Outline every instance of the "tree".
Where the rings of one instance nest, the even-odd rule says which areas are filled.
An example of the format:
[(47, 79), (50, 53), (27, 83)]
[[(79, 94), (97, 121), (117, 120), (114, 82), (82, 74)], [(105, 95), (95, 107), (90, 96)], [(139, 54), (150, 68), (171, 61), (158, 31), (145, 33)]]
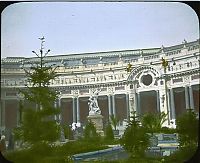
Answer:
[(44, 54), (43, 49), (44, 37), (40, 38), (42, 42), (41, 43), (40, 56), (35, 51), (31, 51), (37, 55), (38, 63), (32, 63), (28, 61), (23, 62), (33, 65), (29, 68), (24, 68), (26, 75), (28, 84), (27, 84), (25, 89), (20, 89), (19, 92), (23, 95), (25, 100), (35, 103), (37, 107), (36, 109), (30, 107), (21, 109), (23, 115), (22, 120), (20, 127), (15, 130), (15, 134), (18, 138), (23, 140), (23, 141), (33, 145), (38, 143), (45, 142), (53, 142), (59, 138), (59, 126), (54, 119), (55, 115), (59, 113), (59, 109), (54, 107), (53, 103), (57, 98), (58, 94), (51, 88), (49, 87), (50, 81), (54, 79), (57, 76), (55, 70), (56, 68), (52, 66), (48, 66), (44, 60), (45, 56), (51, 51), (49, 50)]
[(115, 140), (114, 139), (114, 135), (112, 127), (110, 123), (109, 122), (105, 129), (105, 140), (110, 142), (111, 141)]
[(197, 119), (197, 115), (192, 109), (188, 109), (186, 113), (177, 118), (177, 122), (176, 125), (177, 131), (179, 135), (179, 142), (181, 147), (193, 146), (197, 146), (198, 139), (198, 135), (199, 125), (198, 127), (199, 120)]
[(96, 128), (94, 124), (90, 121), (88, 121), (85, 127), (84, 132), (84, 140), (89, 141), (93, 141), (94, 142), (98, 140), (99, 140), (100, 137), (96, 131)]
[(131, 157), (140, 157), (144, 156), (145, 151), (149, 145), (149, 138), (148, 134), (146, 134), (145, 128), (140, 125), (139, 117), (137, 115), (136, 117), (136, 112), (134, 112), (132, 117), (130, 117), (130, 120), (126, 129), (124, 133), (124, 134), (120, 140), (120, 143), (124, 148), (126, 150), (131, 154)]
[(166, 114), (163, 112), (159, 113), (147, 113), (142, 116), (141, 119), (142, 126), (146, 129), (146, 131), (152, 134), (152, 136), (154, 132), (160, 132), (162, 131), (162, 127), (163, 123), (167, 120), (167, 114)]
[(115, 131), (118, 123), (119, 123), (119, 119), (113, 115), (110, 115), (110, 122), (114, 129)]
[(199, 160), (199, 150), (197, 149), (198, 135), (199, 125), (198, 127), (199, 121), (197, 115), (194, 111), (193, 109), (187, 109), (187, 112), (186, 112), (178, 117), (177, 116), (176, 125), (176, 129), (178, 134), (179, 146), (179, 150), (175, 151), (170, 157), (168, 157), (166, 161), (169, 162), (198, 162)]
[(69, 139), (73, 139), (73, 133), (72, 128), (68, 125), (63, 125), (62, 127), (64, 131), (65, 138)]

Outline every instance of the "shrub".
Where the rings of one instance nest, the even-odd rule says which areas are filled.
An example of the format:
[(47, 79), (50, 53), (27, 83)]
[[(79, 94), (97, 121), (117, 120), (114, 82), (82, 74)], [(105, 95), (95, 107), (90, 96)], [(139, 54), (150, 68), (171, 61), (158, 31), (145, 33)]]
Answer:
[(83, 138), (85, 141), (100, 143), (101, 142), (99, 142), (101, 138), (99, 134), (96, 132), (96, 128), (92, 122), (90, 121), (89, 120), (85, 127), (84, 131)]
[(143, 157), (146, 149), (149, 145), (149, 137), (144, 127), (140, 126), (140, 121), (138, 120), (138, 116), (136, 116), (136, 113), (133, 113), (133, 116), (129, 119), (131, 119), (120, 141), (121, 144), (124, 148), (126, 150), (131, 154), (131, 157)]
[(111, 124), (109, 123), (106, 127), (105, 131), (105, 135), (104, 140), (107, 142), (112, 142), (114, 139), (114, 135)]

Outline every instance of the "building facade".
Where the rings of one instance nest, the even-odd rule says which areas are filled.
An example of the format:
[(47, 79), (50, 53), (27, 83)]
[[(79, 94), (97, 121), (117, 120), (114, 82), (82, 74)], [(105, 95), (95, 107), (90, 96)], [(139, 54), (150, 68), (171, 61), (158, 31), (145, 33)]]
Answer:
[[(155, 48), (104, 52), (77, 54), (49, 56), (45, 58), (47, 64), (52, 65), (59, 66), (56, 70), (59, 75), (56, 79), (51, 81), (50, 87), (51, 87), (60, 93), (59, 99), (54, 104), (60, 107), (61, 111), (60, 120), (65, 124), (69, 125), (73, 123), (85, 123), (89, 112), (88, 105), (88, 98), (95, 90), (100, 89), (98, 101), (103, 117), (104, 124), (109, 121), (109, 114), (119, 118), (121, 122), (129, 118), (132, 112), (135, 111), (140, 115), (150, 112), (154, 113), (159, 112), (163, 112), (168, 113), (168, 117), (165, 126), (173, 127), (175, 124), (175, 119), (183, 113), (189, 108), (193, 109), (197, 112), (199, 112), (199, 51), (199, 39), (192, 42), (187, 42), (184, 40), (181, 44), (168, 47)], [(30, 67), (32, 63), (38, 63), (38, 58), (9, 57), (1, 59), (1, 99), (0, 124), (1, 130), (11, 129), (19, 124), (20, 118), (20, 100), (22, 100), (25, 106), (29, 106), (36, 107), (35, 104), (29, 103), (21, 98), (18, 93), (18, 88), (24, 88), (27, 83), (26, 77), (22, 66), (26, 67)], [(161, 63), (162, 57), (168, 61), (168, 65), (165, 72)], [(128, 64), (132, 65), (131, 71), (127, 73), (126, 68)]]

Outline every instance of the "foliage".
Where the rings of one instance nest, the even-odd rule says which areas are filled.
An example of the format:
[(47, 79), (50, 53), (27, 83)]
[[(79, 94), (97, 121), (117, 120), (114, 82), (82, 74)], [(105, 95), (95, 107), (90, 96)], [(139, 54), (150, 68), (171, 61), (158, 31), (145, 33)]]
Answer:
[[(41, 53), (40, 57), (34, 52), (38, 56), (38, 60), (40, 60), (40, 62), (34, 65), (33, 63), (31, 69), (24, 68), (26, 75), (28, 84), (25, 89), (20, 89), (19, 91), (24, 97), (24, 99), (36, 104), (37, 108), (32, 108), (30, 107), (26, 108), (21, 104), (20, 111), (22, 112), (20, 128), (19, 126), (14, 132), (15, 134), (15, 139), (19, 139), (30, 144), (36, 144), (44, 141), (49, 142), (53, 142), (59, 138), (60, 129), (58, 123), (54, 120), (54, 116), (59, 113), (59, 109), (54, 107), (53, 103), (57, 98), (58, 94), (54, 90), (49, 87), (50, 80), (55, 78), (57, 76), (55, 72), (55, 68), (54, 68), (45, 64), (44, 59), (47, 53), (43, 57), (43, 48), (41, 44), (40, 54)], [(28, 61), (23, 61), (28, 63)]]
[(35, 110), (31, 109), (26, 109), (28, 110), (24, 110), (24, 117), (23, 122), (21, 126), (15, 130), (15, 137), (20, 139), (21, 138), (24, 142), (28, 142), (32, 144), (34, 144), (40, 141), (48, 141), (52, 142), (58, 139), (59, 127), (55, 122), (49, 119), (45, 120), (43, 119), (44, 115), (39, 114), (42, 112), (36, 112)]
[(142, 126), (146, 129), (146, 131), (153, 134), (155, 132), (160, 132), (162, 131), (162, 127), (163, 123), (167, 120), (167, 114), (166, 114), (163, 112), (159, 113), (148, 113), (143, 115), (141, 119)]
[(96, 128), (92, 122), (90, 121), (88, 121), (85, 127), (83, 135), (85, 141), (89, 141), (92, 142), (90, 141), (97, 142), (98, 142), (99, 139), (100, 141), (100, 136), (98, 134), (96, 130)]
[(177, 132), (175, 128), (162, 127), (161, 130), (162, 133), (169, 134), (173, 134)]
[(108, 140), (110, 142), (114, 140), (114, 135), (111, 124), (109, 122), (105, 129), (105, 139), (106, 143)]
[(198, 126), (199, 120), (197, 119), (197, 115), (192, 109), (188, 109), (187, 112), (178, 117), (176, 121), (176, 130), (178, 134), (179, 144), (180, 144), (179, 149), (180, 150), (175, 151), (173, 154), (168, 157), (165, 158), (165, 162), (184, 162), (190, 159), (195, 153), (197, 149), (198, 136), (198, 132), (199, 128)]
[(190, 160), (190, 159), (195, 153), (197, 149), (195, 146), (186, 146), (188, 147), (183, 147), (176, 151), (172, 154), (170, 156), (166, 156), (165, 158), (165, 162), (169, 163), (174, 162), (184, 162)]
[(131, 117), (127, 127), (120, 141), (120, 143), (124, 148), (126, 150), (131, 154), (131, 157), (137, 157), (144, 156), (144, 155), (146, 149), (149, 145), (149, 137), (146, 132), (145, 128), (140, 125), (139, 117), (137, 115), (136, 117), (136, 112), (134, 112), (132, 117)]
[(70, 126), (66, 125), (63, 125), (62, 127), (64, 131), (64, 134), (66, 139), (71, 139), (69, 140), (73, 139), (73, 132)]
[(33, 163), (62, 163), (67, 162), (65, 163), (73, 162), (70, 160), (70, 156), (79, 153), (83, 153), (97, 150), (101, 150), (109, 147), (99, 144), (90, 143), (85, 141), (72, 141), (60, 146), (52, 146), (42, 143), (43, 144), (38, 144), (33, 147), (29, 148), (31, 149), (26, 149), (18, 151), (15, 151), (7, 153), (5, 157), (10, 160), (16, 163), (28, 163), (26, 162)]
[(197, 115), (192, 109), (188, 109), (188, 111), (179, 117), (178, 117), (176, 122), (177, 131), (179, 135), (179, 142), (181, 147), (189, 146), (192, 145), (197, 146), (198, 136), (199, 125), (198, 127), (199, 120), (197, 119)]
[(115, 131), (116, 129), (116, 127), (119, 122), (119, 119), (113, 115), (110, 115), (110, 122), (114, 129)]
[(133, 158), (131, 157), (125, 160), (120, 162), (121, 163), (161, 163), (161, 161), (162, 163), (161, 158), (157, 157), (154, 158), (150, 157), (139, 157)]

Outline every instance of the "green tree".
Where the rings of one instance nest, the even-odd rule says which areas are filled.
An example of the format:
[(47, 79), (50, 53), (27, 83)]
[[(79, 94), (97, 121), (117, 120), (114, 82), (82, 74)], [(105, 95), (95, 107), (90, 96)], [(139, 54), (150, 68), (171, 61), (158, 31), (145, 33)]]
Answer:
[(73, 132), (70, 126), (68, 125), (63, 125), (62, 127), (64, 130), (64, 134), (66, 139), (73, 139)]
[(124, 133), (124, 134), (120, 140), (120, 143), (124, 148), (126, 150), (131, 154), (131, 157), (140, 157), (144, 156), (145, 151), (149, 145), (149, 137), (147, 133), (146, 132), (145, 128), (140, 125), (139, 117), (137, 116), (135, 111), (133, 114), (134, 115), (130, 117), (130, 120), (126, 129)]
[(88, 141), (92, 142), (91, 141), (95, 142), (99, 140), (100, 138), (100, 137), (97, 132), (96, 129), (95, 125), (90, 121), (88, 121), (85, 127), (83, 135), (84, 139), (84, 140)]
[(114, 135), (112, 127), (110, 123), (109, 122), (105, 129), (105, 141), (109, 141), (109, 142), (114, 140)]
[(110, 115), (110, 122), (114, 129), (115, 131), (118, 123), (119, 123), (119, 119), (113, 115)]
[(198, 123), (199, 125), (199, 119), (198, 121), (197, 115), (192, 109), (188, 109), (186, 113), (177, 118), (176, 128), (179, 135), (179, 142), (181, 147), (193, 146), (197, 146), (198, 138), (198, 132), (199, 128)]
[(161, 132), (162, 130), (162, 126), (167, 119), (167, 114), (166, 114), (163, 112), (159, 113), (147, 113), (142, 116), (141, 119), (142, 126), (145, 128), (147, 132), (151, 133), (153, 136), (153, 133), (157, 132)]
[(23, 106), (21, 111), (23, 116), (22, 117), (21, 123), (20, 127), (15, 130), (16, 137), (30, 144), (35, 144), (43, 142), (52, 142), (58, 139), (59, 137), (60, 130), (59, 126), (55, 120), (54, 121), (54, 116), (59, 113), (59, 109), (54, 107), (53, 103), (57, 98), (58, 94), (51, 88), (49, 86), (51, 80), (55, 79), (56, 75), (55, 68), (56, 67), (48, 66), (44, 60), (46, 56), (50, 51), (49, 49), (44, 55), (44, 50), (43, 46), (44, 38), (41, 38), (42, 43), (41, 44), (40, 55), (33, 51), (37, 56), (37, 63), (32, 63), (28, 60), (23, 63), (32, 64), (31, 68), (24, 68), (26, 75), (28, 84), (27, 84), (25, 89), (19, 89), (20, 93), (24, 96), (24, 99), (36, 104), (37, 108), (30, 108), (32, 107), (25, 108)]
[[(199, 154), (197, 149), (198, 135), (199, 125), (198, 127), (199, 121), (197, 115), (192, 109), (188, 109), (187, 112), (186, 112), (178, 117), (177, 116), (176, 124), (176, 128), (178, 135), (179, 144), (180, 149), (176, 151), (165, 160), (168, 162), (186, 162), (186, 160), (191, 160), (187, 162), (192, 162), (191, 158), (195, 155), (198, 156), (195, 158), (198, 158)], [(195, 162), (195, 160), (192, 161)]]

